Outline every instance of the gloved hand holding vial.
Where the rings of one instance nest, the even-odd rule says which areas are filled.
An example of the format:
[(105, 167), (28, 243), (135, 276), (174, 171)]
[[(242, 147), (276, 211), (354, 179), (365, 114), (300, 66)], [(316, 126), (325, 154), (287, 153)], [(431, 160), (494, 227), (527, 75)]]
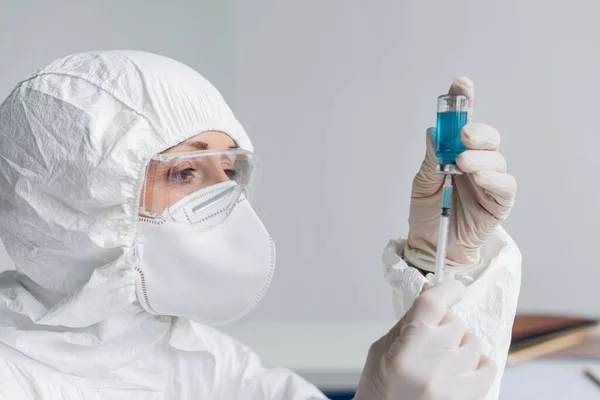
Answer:
[[(443, 267), (473, 267), (481, 264), (481, 246), (508, 215), (513, 204), (516, 191), (516, 181), (507, 171), (506, 161), (498, 151), (500, 136), (497, 130), (489, 125), (471, 122), (473, 111), (474, 90), (473, 83), (465, 76), (454, 80), (447, 95), (443, 95), (438, 98), (437, 126), (427, 130), (427, 149), (425, 159), (413, 182), (409, 221), (409, 233), (404, 250), (404, 257), (407, 262), (425, 272), (435, 272), (437, 281), (443, 279)], [(436, 263), (436, 252), (439, 256)]]

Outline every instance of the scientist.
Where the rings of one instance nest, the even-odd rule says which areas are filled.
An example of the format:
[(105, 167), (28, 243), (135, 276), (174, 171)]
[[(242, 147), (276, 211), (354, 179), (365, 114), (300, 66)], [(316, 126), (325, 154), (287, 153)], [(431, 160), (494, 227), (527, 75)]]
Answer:
[[(251, 205), (258, 160), (246, 133), (216, 89), (195, 71), (173, 60), (144, 52), (111, 51), (79, 54), (57, 60), (20, 82), (0, 107), (0, 236), (17, 269), (0, 274), (0, 399), (318, 399), (325, 397), (313, 386), (288, 370), (264, 368), (252, 350), (213, 328), (240, 319), (255, 306), (267, 290), (275, 268), (275, 246)], [(488, 125), (470, 124), (460, 134), (467, 149), (457, 163), (466, 174), (457, 178), (448, 267), (457, 278), (423, 291), (433, 267), (441, 181), (429, 137), (427, 155), (414, 181), (410, 210), (410, 230), (406, 241), (391, 241), (384, 253), (385, 276), (393, 288), (395, 306), (401, 321), (370, 348), (356, 399), (458, 399), (495, 398), (505, 361), (519, 288), (520, 255), (516, 246), (499, 225), (512, 207), (516, 185), (498, 151), (499, 133)], [(454, 81), (449, 91), (473, 97), (472, 83), (465, 77)]]

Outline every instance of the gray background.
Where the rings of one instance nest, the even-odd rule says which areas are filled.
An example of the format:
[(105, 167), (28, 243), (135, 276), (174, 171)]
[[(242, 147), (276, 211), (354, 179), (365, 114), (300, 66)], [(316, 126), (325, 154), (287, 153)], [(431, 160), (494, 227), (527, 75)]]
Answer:
[[(502, 151), (519, 183), (518, 203), (505, 225), (524, 253), (521, 311), (559, 311), (600, 315), (596, 287), (600, 274), (594, 254), (600, 225), (597, 148), (600, 144), (596, 123), (600, 29), (597, 24), (599, 1), (521, 1), (485, 2), (473, 0), (437, 1), (315, 1), (238, 0), (149, 2), (145, 1), (39, 1), (0, 0), (0, 96), (6, 96), (17, 81), (51, 60), (73, 52), (98, 49), (129, 48), (157, 52), (180, 60), (199, 70), (221, 90), (248, 131), (265, 161), (257, 208), (278, 244), (278, 273), (265, 301), (247, 319), (257, 321), (387, 321), (392, 315), (389, 292), (380, 272), (380, 253), (388, 238), (405, 234), (411, 180), (423, 157), (425, 129), (435, 123), (435, 98), (446, 90), (455, 75), (468, 75), (476, 82), (475, 120), (496, 126), (503, 135)], [(10, 268), (9, 258), (0, 253), (0, 265)]]

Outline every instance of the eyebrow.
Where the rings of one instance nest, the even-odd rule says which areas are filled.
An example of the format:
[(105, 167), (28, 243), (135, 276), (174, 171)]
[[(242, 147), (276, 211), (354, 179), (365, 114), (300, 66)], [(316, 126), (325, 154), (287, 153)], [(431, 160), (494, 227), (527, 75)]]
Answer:
[(204, 142), (200, 141), (195, 141), (191, 142), (187, 142), (181, 143), (195, 148), (199, 150), (207, 150), (208, 148), (208, 144)]
[[(199, 150), (207, 150), (209, 146), (208, 145), (207, 143), (200, 140), (189, 140), (191, 141), (186, 141), (182, 142), (178, 145), (173, 147), (172, 149), (177, 147), (186, 145), (189, 146), (194, 147)], [(228, 149), (239, 149), (240, 147), (234, 139), (234, 145), (228, 147)], [(164, 166), (166, 167), (160, 167), (163, 168), (171, 168), (168, 166)]]
[[(186, 141), (181, 144), (194, 147), (199, 150), (206, 150), (210, 147), (209, 146), (208, 144), (202, 141), (196, 140), (198, 141), (191, 141), (188, 142)], [(239, 145), (234, 141), (234, 145), (227, 147), (230, 149), (238, 149)]]

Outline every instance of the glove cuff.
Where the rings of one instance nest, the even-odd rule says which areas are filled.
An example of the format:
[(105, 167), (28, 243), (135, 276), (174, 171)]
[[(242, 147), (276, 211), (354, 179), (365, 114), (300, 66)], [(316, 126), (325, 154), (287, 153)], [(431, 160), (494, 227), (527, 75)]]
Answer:
[[(404, 244), (403, 254), (400, 257), (410, 266), (416, 268), (426, 273), (428, 272), (435, 273), (435, 252), (426, 251), (410, 246), (407, 239)], [(476, 267), (482, 264), (481, 256), (479, 254), (477, 262), (468, 265), (459, 263), (446, 259), (446, 268), (465, 268)]]

